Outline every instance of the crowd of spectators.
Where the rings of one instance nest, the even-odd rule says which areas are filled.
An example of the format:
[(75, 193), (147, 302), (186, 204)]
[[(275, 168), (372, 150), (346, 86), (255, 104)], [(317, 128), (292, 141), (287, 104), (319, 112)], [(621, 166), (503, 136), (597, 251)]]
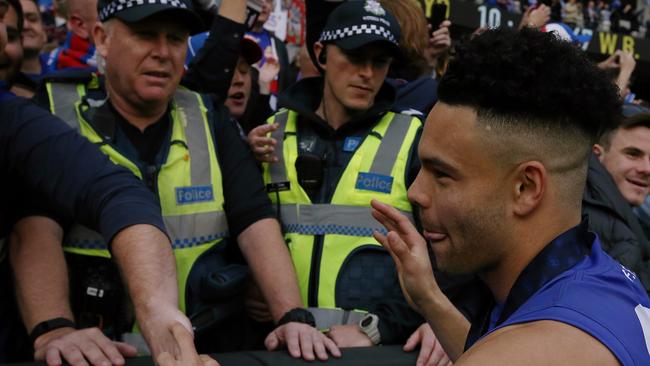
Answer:
[(650, 37), (648, 30), (650, 26), (650, 4), (644, 0), (543, 0), (520, 0), (478, 0), (478, 2), (496, 6), (506, 11), (518, 13), (523, 13), (530, 7), (535, 7), (541, 4), (551, 7), (551, 22), (562, 22), (573, 28), (584, 28), (596, 31), (629, 34), (639, 38)]
[[(646, 319), (650, 313), (650, 208), (650, 108), (629, 89), (636, 65), (633, 54), (619, 50), (599, 64), (591, 64), (572, 39), (547, 35), (549, 23), (650, 38), (650, 4), (640, 0), (474, 0), (525, 16), (517, 30), (477, 30), (467, 40), (452, 40), (448, 18), (433, 26), (422, 7), (431, 1), (401, 0), (327, 1), (315, 0), (154, 0), (151, 8), (139, 0), (0, 0), (1, 19), (8, 32), (0, 44), (0, 111), (13, 131), (38, 146), (10, 162), (18, 182), (6, 182), (8, 189), (37, 191), (30, 199), (6, 198), (0, 216), (0, 362), (38, 360), (54, 365), (66, 360), (72, 364), (120, 364), (138, 352), (151, 352), (160, 364), (214, 364), (214, 360), (194, 357), (194, 348), (206, 353), (286, 347), (293, 357), (325, 360), (345, 347), (405, 344), (405, 350), (421, 349), (417, 364), (447, 366), (458, 360), (484, 355), (479, 335), (491, 334), (517, 317), (506, 293), (496, 294), (494, 282), (463, 275), (443, 261), (433, 267), (420, 233), (432, 244), (462, 232), (467, 256), (483, 257), (469, 250), (504, 233), (502, 246), (520, 234), (539, 246), (539, 257), (567, 270), (606, 263), (608, 271), (620, 276), (611, 283), (626, 301), (637, 301)], [(505, 194), (495, 182), (453, 190), (485, 167), (471, 164), (456, 170), (452, 165), (465, 158), (502, 168), (514, 159), (533, 159), (517, 165), (517, 188)], [(589, 333), (601, 343), (574, 336), (580, 346), (623, 363), (650, 358), (638, 346), (640, 330), (633, 328), (635, 341), (613, 346), (600, 330)], [(495, 223), (506, 204), (491, 210), (493, 192), (514, 207), (506, 228)], [(520, 274), (534, 282), (551, 270), (530, 259)], [(37, 132), (34, 126), (56, 116), (77, 132), (55, 125)], [(564, 243), (573, 240), (597, 249), (575, 255)], [(53, 165), (45, 171), (21, 168), (37, 157)], [(473, 150), (473, 128), (479, 129), (488, 154)], [(91, 167), (62, 153), (62, 144), (75, 148)], [(429, 311), (419, 301), (431, 294), (415, 274), (436, 290)], [(0, 135), (0, 153), (7, 154), (17, 139)], [(606, 319), (615, 334), (631, 320)], [(61, 145), (51, 148), (38, 133), (52, 133)], [(472, 191), (479, 206), (475, 211), (465, 200)], [(552, 236), (534, 236), (543, 227), (553, 228)], [(451, 222), (446, 234), (432, 223)], [(433, 200), (449, 206), (441, 215)], [(59, 176), (82, 167), (85, 174)], [(570, 338), (564, 327), (548, 328)], [(133, 249), (134, 240), (145, 237), (139, 250)], [(554, 218), (548, 206), (568, 220)], [(521, 293), (524, 284), (509, 284)], [(587, 225), (599, 238), (586, 235)], [(137, 320), (142, 335), (132, 331)]]

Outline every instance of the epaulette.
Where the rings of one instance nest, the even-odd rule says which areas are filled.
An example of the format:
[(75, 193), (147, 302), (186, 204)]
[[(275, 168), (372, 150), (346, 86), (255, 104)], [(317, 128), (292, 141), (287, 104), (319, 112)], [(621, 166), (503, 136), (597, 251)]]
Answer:
[(67, 83), (83, 84), (87, 84), (97, 78), (96, 71), (79, 69), (73, 69), (69, 70), (59, 70), (46, 74), (42, 79), (42, 83), (58, 82)]

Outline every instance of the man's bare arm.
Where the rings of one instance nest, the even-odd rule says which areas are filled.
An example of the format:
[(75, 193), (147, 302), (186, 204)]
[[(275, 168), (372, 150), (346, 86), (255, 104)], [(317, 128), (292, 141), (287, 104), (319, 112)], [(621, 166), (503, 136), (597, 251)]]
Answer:
[[(253, 273), (254, 277), (270, 307), (271, 314), (276, 322), (288, 311), (295, 308), (304, 307), (301, 299), (294, 267), (282, 236), (278, 222), (274, 219), (262, 219), (251, 225), (238, 236), (238, 241), (242, 252), (246, 258)], [(289, 323), (279, 327), (271, 333), (266, 343), (269, 348), (274, 349), (281, 345), (286, 345), (292, 357), (301, 357), (311, 361), (317, 358), (323, 360), (327, 359), (327, 351), (336, 356), (341, 355), (334, 342), (309, 325), (297, 323)]]
[(618, 360), (603, 344), (588, 334), (579, 329), (564, 323), (553, 321), (538, 321), (501, 328), (478, 342), (463, 355), (455, 364), (459, 366), (478, 365), (486, 366), (511, 365), (541, 366), (546, 365), (595, 365), (610, 366), (619, 365)]
[[(14, 226), (10, 242), (10, 256), (13, 269), (18, 304), (26, 329), (30, 332), (41, 322), (56, 318), (74, 319), (69, 302), (69, 292), (67, 267), (62, 248), (63, 230), (56, 222), (46, 217), (33, 216), (24, 218)], [(101, 365), (106, 364), (123, 365), (126, 357), (133, 357), (138, 352), (135, 348), (120, 342), (112, 342), (97, 328), (77, 330), (72, 327), (63, 327), (43, 334), (34, 340), (34, 360), (44, 361), (49, 365), (61, 365), (63, 360), (72, 365)]]
[(303, 306), (298, 287), (294, 267), (282, 237), (279, 225), (275, 219), (263, 219), (251, 225), (238, 236), (239, 245), (250, 266), (256, 281), (269, 305), (272, 317), (276, 322), (288, 311), (294, 308)]
[(150, 348), (154, 359), (161, 353), (165, 351), (174, 356), (179, 355), (179, 348), (171, 331), (173, 325), (177, 322), (181, 323), (191, 332), (191, 325), (187, 317), (178, 309), (178, 293), (175, 262), (169, 239), (164, 233), (154, 226), (142, 224), (128, 227), (122, 230), (113, 238), (111, 246), (113, 256), (120, 269), (124, 281), (127, 287), (135, 308), (137, 321), (142, 333)]
[(63, 230), (56, 222), (46, 217), (33, 216), (22, 219), (14, 226), (10, 239), (10, 257), (15, 280), (17, 300), (26, 329), (30, 331), (40, 322), (54, 318), (61, 317), (74, 320), (69, 304), (68, 279), (67, 265), (63, 253), (61, 244), (63, 235)]

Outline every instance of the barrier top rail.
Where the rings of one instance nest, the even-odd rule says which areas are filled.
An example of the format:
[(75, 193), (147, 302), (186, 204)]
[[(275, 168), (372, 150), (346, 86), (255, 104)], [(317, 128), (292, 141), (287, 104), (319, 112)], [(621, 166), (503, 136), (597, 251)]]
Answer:
[[(264, 351), (256, 351), (216, 354), (212, 356), (223, 366), (299, 366), (321, 364), (335, 366), (351, 366), (362, 365), (385, 366), (414, 366), (417, 358), (417, 352), (412, 352), (408, 353), (403, 351), (400, 346), (377, 346), (379, 347), (357, 348), (352, 348), (342, 349), (342, 358), (331, 358), (326, 362), (309, 362), (293, 358), (285, 351), (270, 352)], [(139, 358), (127, 359), (126, 366), (153, 366), (153, 360), (149, 357), (137, 357)], [(7, 366), (15, 365), (20, 366), (44, 365), (44, 363), (34, 362), (30, 363), (8, 364), (1, 364)]]

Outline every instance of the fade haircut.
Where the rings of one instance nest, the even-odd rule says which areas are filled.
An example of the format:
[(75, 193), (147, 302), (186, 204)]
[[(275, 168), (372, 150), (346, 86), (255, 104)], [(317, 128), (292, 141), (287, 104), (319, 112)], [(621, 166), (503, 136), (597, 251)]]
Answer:
[(614, 125), (621, 113), (621, 105), (614, 86), (597, 67), (588, 60), (581, 50), (549, 33), (543, 33), (527, 27), (518, 32), (508, 29), (490, 30), (456, 47), (456, 54), (439, 86), (439, 99), (447, 104), (470, 106), (482, 114), (488, 113), (535, 127), (539, 121), (545, 121), (549, 128), (563, 129), (571, 127), (581, 131), (595, 143), (600, 134)]
[(470, 107), (477, 111), (477, 124), (482, 127), (482, 137), (488, 151), (493, 152), (497, 163), (507, 165), (533, 160), (542, 162), (559, 189), (562, 198), (579, 207), (586, 174), (588, 157), (592, 146), (604, 131), (610, 130), (620, 118), (621, 105), (616, 88), (598, 68), (586, 58), (582, 51), (552, 34), (525, 28), (520, 31), (508, 29), (490, 30), (458, 45), (447, 71), (440, 82), (438, 92), (439, 101), (449, 105)]

